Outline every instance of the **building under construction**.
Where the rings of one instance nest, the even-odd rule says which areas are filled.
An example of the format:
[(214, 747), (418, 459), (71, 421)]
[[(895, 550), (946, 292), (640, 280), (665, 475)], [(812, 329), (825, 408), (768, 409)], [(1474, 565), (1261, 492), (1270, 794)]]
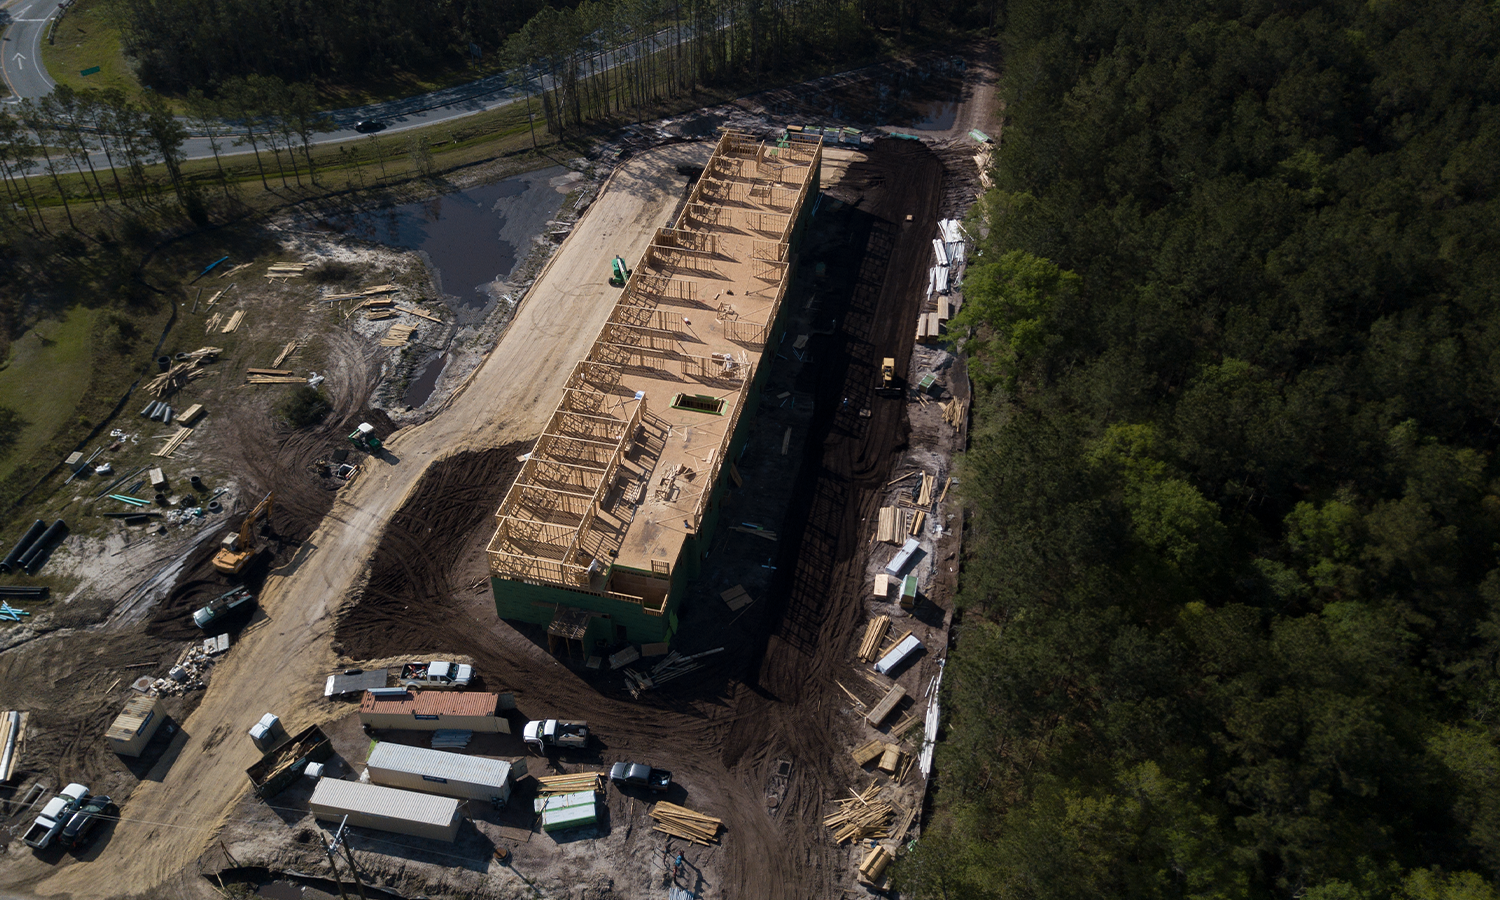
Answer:
[(676, 610), (712, 539), (727, 469), (744, 442), (768, 367), (763, 363), (781, 339), (783, 302), (794, 267), (794, 252), (819, 190), (822, 139), (765, 142), (732, 131), (723, 135), (674, 227), (658, 230), (586, 358), (574, 367), (557, 408), (496, 514), (497, 528), (488, 550), (496, 608), (502, 618), (547, 625), (550, 640), (576, 642), (590, 651), (600, 643), (669, 641), (677, 628)]

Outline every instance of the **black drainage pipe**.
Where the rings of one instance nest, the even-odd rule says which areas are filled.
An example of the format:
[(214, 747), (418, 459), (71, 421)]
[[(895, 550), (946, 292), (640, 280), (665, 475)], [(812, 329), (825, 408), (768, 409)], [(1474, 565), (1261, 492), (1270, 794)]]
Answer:
[(43, 520), (37, 519), (0, 564), (0, 572), (8, 574), (12, 572), (17, 568), (22, 557), (45, 531), (46, 526)]
[(60, 519), (54, 522), (37, 540), (21, 559), (20, 564), (24, 567), (28, 574), (35, 574), (41, 567), (47, 558), (47, 552), (53, 543), (60, 540), (68, 534), (68, 528), (64, 521)]

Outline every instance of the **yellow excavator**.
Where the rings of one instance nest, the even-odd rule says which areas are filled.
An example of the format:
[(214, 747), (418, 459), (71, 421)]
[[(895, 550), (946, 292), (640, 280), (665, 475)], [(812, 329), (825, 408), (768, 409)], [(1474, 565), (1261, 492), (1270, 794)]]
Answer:
[(257, 525), (268, 518), (272, 509), (275, 493), (268, 493), (244, 520), (239, 531), (230, 533), (222, 539), (220, 547), (213, 559), (213, 565), (218, 571), (227, 575), (239, 575), (260, 549), (256, 541)]

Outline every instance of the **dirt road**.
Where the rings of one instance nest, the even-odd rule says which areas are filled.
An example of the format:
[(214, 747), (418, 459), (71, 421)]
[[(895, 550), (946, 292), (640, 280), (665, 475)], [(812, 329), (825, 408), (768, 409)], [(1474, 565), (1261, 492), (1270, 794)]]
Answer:
[[(445, 410), (425, 424), (393, 436), (384, 462), (372, 462), (290, 563), (269, 578), (260, 601), (269, 619), (249, 629), (219, 667), (202, 701), (156, 769), (147, 775), (121, 811), (121, 822), (104, 852), (91, 865), (71, 867), (37, 886), (39, 895), (86, 898), (152, 893), (193, 865), (247, 786), (244, 770), (257, 756), (245, 733), (264, 711), (277, 711), (292, 729), (308, 724), (321, 693), (321, 677), (335, 664), (330, 645), (334, 610), (361, 578), (384, 527), (429, 466), (447, 456), (534, 438), (555, 406), (565, 376), (590, 345), (609, 312), (614, 291), (605, 284), (608, 256), (640, 257), (656, 228), (668, 223), (688, 180), (677, 168), (703, 165), (711, 149), (702, 145), (677, 145), (642, 154), (625, 163), (537, 282), (495, 350)], [(598, 272), (598, 279), (577, 279), (577, 272)]]

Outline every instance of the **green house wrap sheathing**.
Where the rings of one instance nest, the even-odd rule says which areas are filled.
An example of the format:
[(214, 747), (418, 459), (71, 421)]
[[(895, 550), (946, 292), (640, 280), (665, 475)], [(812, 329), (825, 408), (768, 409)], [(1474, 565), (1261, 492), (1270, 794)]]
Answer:
[(594, 824), (597, 820), (597, 797), (594, 791), (590, 790), (571, 794), (557, 795), (541, 798), (535, 801), (535, 810), (541, 813), (543, 829), (548, 832), (559, 831)]

